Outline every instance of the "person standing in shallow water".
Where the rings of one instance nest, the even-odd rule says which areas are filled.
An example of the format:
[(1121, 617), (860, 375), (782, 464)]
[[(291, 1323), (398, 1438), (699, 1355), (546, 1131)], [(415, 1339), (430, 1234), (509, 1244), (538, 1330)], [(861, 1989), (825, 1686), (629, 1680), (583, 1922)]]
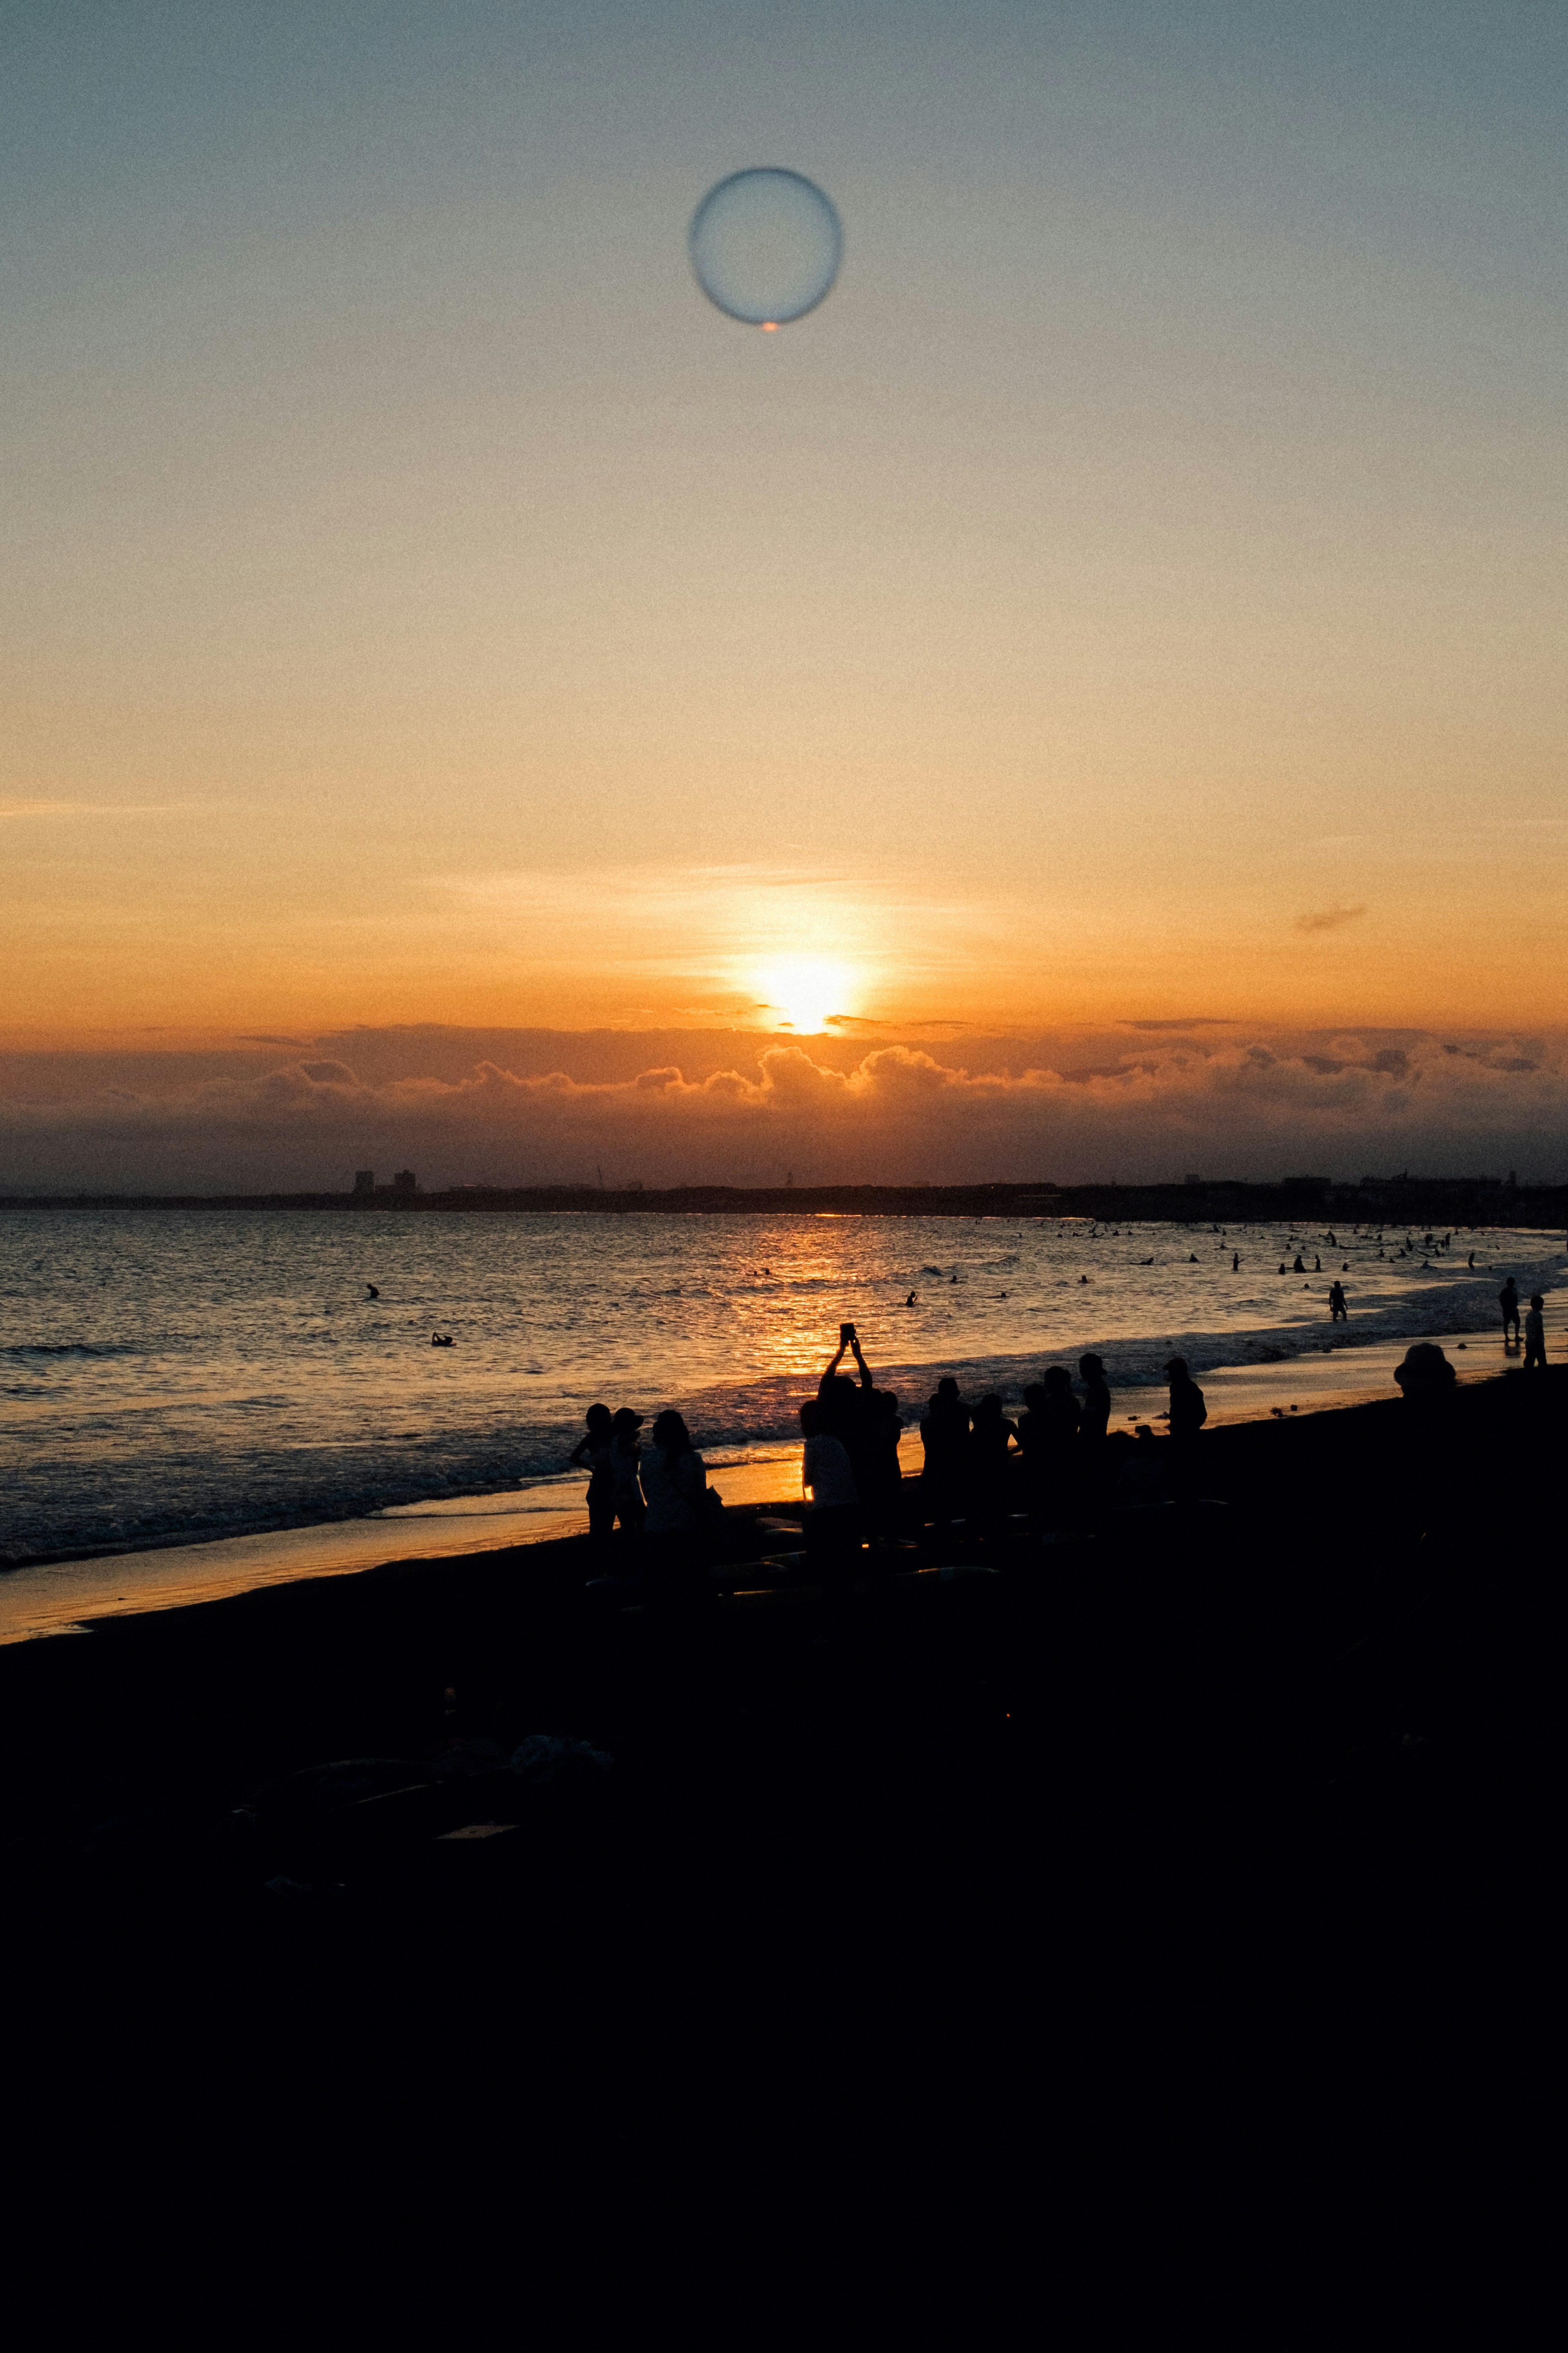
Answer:
[(1331, 1323), (1348, 1319), (1348, 1308), (1345, 1293), (1342, 1282), (1337, 1279), (1330, 1285), (1329, 1297)]
[(1519, 1343), (1521, 1335), (1521, 1324), (1518, 1289), (1514, 1278), (1510, 1274), (1499, 1296), (1503, 1324), (1505, 1350), (1508, 1346), (1510, 1326), (1515, 1345)]

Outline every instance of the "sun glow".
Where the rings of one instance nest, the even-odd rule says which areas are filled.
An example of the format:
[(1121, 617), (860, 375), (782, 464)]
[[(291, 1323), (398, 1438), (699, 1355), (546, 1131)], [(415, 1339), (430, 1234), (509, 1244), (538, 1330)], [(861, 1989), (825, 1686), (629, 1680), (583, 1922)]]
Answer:
[(860, 993), (854, 974), (847, 965), (816, 957), (801, 957), (780, 961), (756, 972), (757, 996), (767, 1011), (773, 1015), (779, 1027), (790, 1027), (801, 1035), (819, 1032), (830, 1017), (852, 1011)]

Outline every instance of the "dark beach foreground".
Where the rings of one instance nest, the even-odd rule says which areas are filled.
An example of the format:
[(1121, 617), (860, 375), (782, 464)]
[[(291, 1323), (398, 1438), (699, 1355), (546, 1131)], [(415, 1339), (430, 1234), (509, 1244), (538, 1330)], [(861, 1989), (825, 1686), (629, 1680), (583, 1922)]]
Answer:
[(757, 1565), (790, 1543), (757, 1512), (731, 1515), (726, 1595), (692, 1617), (623, 1609), (589, 1595), (584, 1538), (279, 1587), (0, 1651), (14, 1973), (55, 2114), (66, 2083), (124, 2119), (150, 2097), (215, 2147), (322, 2163), (321, 2134), (357, 2179), (446, 2152), (510, 2200), (585, 2175), (608, 2211), (647, 2200), (666, 2166), (704, 2198), (737, 2168), (789, 2193), (843, 2176), (868, 2200), (898, 2175), (958, 2166), (966, 2189), (1049, 2202), (1055, 2231), (1149, 2199), (1163, 2212), (1195, 2167), (1240, 2228), (1267, 2179), (1274, 2227), (1307, 2196), (1338, 2200), (1494, 2086), (1521, 2011), (1480, 1990), (1501, 1957), (1521, 1994), (1547, 1898), (1539, 1860), (1560, 1736), (1555, 1600), (1568, 1366), (1462, 1388), (1427, 1418), (1403, 1399), (1205, 1432), (1190, 1500), (1103, 1514), (1042, 1542), (1017, 1521), (1001, 1537), (914, 1535), (912, 1546), (840, 1592)]

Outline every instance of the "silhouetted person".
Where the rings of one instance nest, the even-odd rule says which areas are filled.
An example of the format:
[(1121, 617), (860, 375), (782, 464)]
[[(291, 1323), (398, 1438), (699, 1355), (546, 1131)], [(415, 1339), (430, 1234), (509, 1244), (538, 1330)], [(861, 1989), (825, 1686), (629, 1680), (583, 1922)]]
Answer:
[(1520, 1328), (1519, 1294), (1515, 1280), (1510, 1274), (1499, 1296), (1503, 1323), (1505, 1349), (1508, 1345), (1510, 1326), (1515, 1345), (1520, 1341)]
[(913, 1290), (909, 1293), (905, 1303), (906, 1307), (913, 1307), (917, 1303), (917, 1293)]
[(899, 1449), (902, 1427), (897, 1393), (872, 1389), (867, 1431), (865, 1503), (877, 1533), (887, 1536), (895, 1533), (903, 1516), (903, 1482)]
[(1301, 1255), (1298, 1252), (1293, 1262), (1292, 1271), (1302, 1274), (1306, 1271)]
[(1234, 1272), (1239, 1270), (1239, 1257), (1238, 1253), (1233, 1251), (1232, 1267), (1232, 1271)]
[(590, 1473), (586, 1497), (591, 1539), (596, 1547), (602, 1547), (613, 1532), (616, 1513), (615, 1484), (611, 1468), (612, 1419), (608, 1407), (597, 1402), (590, 1406), (585, 1416), (586, 1434), (580, 1440), (568, 1459), (572, 1467), (587, 1466)]
[(1348, 1307), (1343, 1284), (1336, 1279), (1331, 1285), (1329, 1291), (1329, 1300), (1331, 1311), (1331, 1322), (1348, 1320)]
[[(1467, 1262), (1468, 1269), (1473, 1270), (1476, 1263), (1476, 1253), (1472, 1250), (1468, 1255)], [(1380, 1250), (1379, 1256), (1383, 1255)]]
[(380, 1293), (376, 1285), (366, 1283), (367, 1298), (373, 1299), (379, 1298)]
[(1531, 1294), (1529, 1311), (1524, 1319), (1524, 1369), (1546, 1369), (1543, 1311), (1543, 1295)]
[[(873, 1377), (866, 1362), (852, 1322), (841, 1325), (840, 1343), (818, 1382), (818, 1401), (825, 1409), (824, 1427), (846, 1447), (862, 1499), (868, 1492), (874, 1390)], [(852, 1354), (858, 1368), (858, 1382), (839, 1373), (838, 1368), (847, 1352)]]
[(640, 1460), (640, 1478), (647, 1508), (643, 1537), (645, 1570), (653, 1599), (666, 1601), (706, 1597), (709, 1590), (706, 1572), (705, 1467), (679, 1412), (667, 1409), (655, 1418), (651, 1444)]
[(621, 1408), (612, 1415), (608, 1468), (614, 1500), (614, 1516), (618, 1518), (624, 1537), (639, 1537), (644, 1527), (645, 1507), (640, 1482), (640, 1448), (637, 1434), (644, 1419), (627, 1408)]
[(799, 1410), (804, 1443), (802, 1479), (805, 1500), (805, 1534), (806, 1549), (816, 1566), (825, 1569), (842, 1569), (853, 1560), (860, 1538), (860, 1499), (847, 1448), (826, 1425), (826, 1410), (820, 1399), (805, 1402)]
[(1068, 1367), (1058, 1366), (1048, 1368), (1041, 1382), (1025, 1392), (1029, 1412), (1018, 1430), (1027, 1465), (1026, 1482), (1031, 1492), (1031, 1507), (1042, 1518), (1060, 1520), (1069, 1509), (1077, 1479), (1080, 1412)]
[(1393, 1376), (1406, 1399), (1415, 1404), (1451, 1397), (1457, 1382), (1457, 1371), (1436, 1343), (1413, 1344)]
[(1184, 1358), (1174, 1356), (1164, 1366), (1169, 1381), (1169, 1430), (1173, 1444), (1173, 1468), (1178, 1494), (1190, 1491), (1194, 1476), (1196, 1442), (1206, 1418), (1206, 1404), (1201, 1388), (1191, 1377)]
[(994, 1521), (1005, 1513), (1008, 1497), (1008, 1461), (1018, 1442), (1016, 1426), (1005, 1415), (1000, 1397), (993, 1393), (983, 1397), (974, 1410), (969, 1442), (970, 1489), (974, 1509), (983, 1521)]
[(962, 1509), (971, 1417), (960, 1396), (956, 1381), (951, 1377), (942, 1377), (920, 1424), (924, 1451), (922, 1480), (926, 1492), (926, 1508), (938, 1527), (946, 1527)]
[(1107, 1436), (1111, 1403), (1103, 1361), (1097, 1354), (1089, 1353), (1079, 1358), (1079, 1370), (1084, 1388), (1084, 1400), (1080, 1414), (1079, 1434), (1081, 1444), (1098, 1451)]

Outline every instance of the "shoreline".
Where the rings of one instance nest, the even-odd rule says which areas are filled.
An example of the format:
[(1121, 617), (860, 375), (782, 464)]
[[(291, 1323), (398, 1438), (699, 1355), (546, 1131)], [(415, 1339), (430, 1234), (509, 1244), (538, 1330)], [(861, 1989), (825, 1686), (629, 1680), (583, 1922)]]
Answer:
[[(84, 1631), (87, 1621), (165, 1613), (274, 1587), (366, 1574), (404, 1561), (449, 1561), (533, 1548), (586, 1532), (581, 1473), (563, 1473), (489, 1493), (426, 1500), (343, 1520), (20, 1563), (0, 1574), (0, 1649)], [(1356, 1409), (1397, 1396), (1392, 1372), (1412, 1342), (1408, 1336), (1349, 1339), (1342, 1326), (1338, 1336), (1275, 1361), (1243, 1362), (1201, 1371), (1211, 1430)], [(730, 1509), (789, 1508), (799, 1502), (799, 1440), (781, 1438), (740, 1451), (718, 1443), (706, 1451), (710, 1474)], [(1519, 1361), (1493, 1336), (1468, 1332), (1426, 1334), (1444, 1348), (1466, 1388), (1498, 1377)], [(1113, 1388), (1111, 1430), (1126, 1430), (1143, 1420), (1158, 1428), (1166, 1404), (1163, 1383)], [(1545, 1293), (1549, 1363), (1561, 1358), (1568, 1335), (1567, 1286)], [(920, 1472), (922, 1452), (918, 1424), (904, 1430), (900, 1454), (906, 1479)]]

